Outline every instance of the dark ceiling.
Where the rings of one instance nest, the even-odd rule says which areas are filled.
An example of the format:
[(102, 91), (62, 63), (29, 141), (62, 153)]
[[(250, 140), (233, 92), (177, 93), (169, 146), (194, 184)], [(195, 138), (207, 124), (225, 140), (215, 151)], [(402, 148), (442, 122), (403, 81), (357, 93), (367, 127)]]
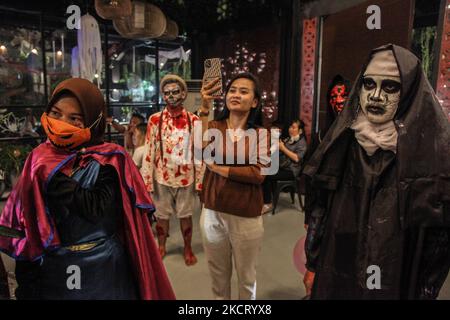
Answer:
[[(224, 32), (231, 29), (236, 31), (242, 28), (246, 28), (270, 23), (279, 19), (280, 9), (284, 6), (289, 6), (290, 0), (155, 0), (151, 1), (147, 0), (139, 0), (155, 4), (169, 17), (178, 23), (181, 32), (188, 35), (203, 33), (211, 34)], [(66, 16), (66, 8), (70, 5), (76, 4), (81, 8), (82, 14), (88, 11), (91, 15), (96, 15), (95, 11), (94, 0), (68, 0), (48, 1), (0, 0), (0, 7), (7, 7), (21, 10), (43, 12), (46, 17), (52, 17), (62, 19)], [(218, 18), (223, 14), (223, 19)]]
[(414, 27), (417, 28), (437, 25), (439, 17), (439, 9), (440, 11), (441, 0), (415, 0), (415, 10)]
[[(282, 19), (281, 10), (292, 10), (292, 1), (299, 1), (303, 3), (312, 2), (318, 0), (139, 0), (155, 4), (171, 19), (177, 22), (181, 34), (190, 37), (200, 37), (212, 39), (219, 34), (229, 33), (278, 22)], [(0, 8), (5, 7), (28, 11), (43, 12), (46, 20), (45, 25), (49, 28), (58, 28), (68, 15), (66, 12), (67, 6), (75, 4), (79, 6), (83, 14), (88, 11), (108, 26), (112, 33), (115, 33), (111, 21), (103, 20), (97, 16), (95, 11), (94, 0), (67, 0), (49, 1), (17, 0), (0, 0)], [(438, 16), (441, 0), (415, 0), (415, 12), (414, 27), (420, 27), (437, 24)], [(1, 16), (3, 22), (9, 24), (25, 24), (37, 25), (35, 20), (27, 18), (21, 18), (19, 14)], [(55, 27), (48, 23), (54, 19)]]

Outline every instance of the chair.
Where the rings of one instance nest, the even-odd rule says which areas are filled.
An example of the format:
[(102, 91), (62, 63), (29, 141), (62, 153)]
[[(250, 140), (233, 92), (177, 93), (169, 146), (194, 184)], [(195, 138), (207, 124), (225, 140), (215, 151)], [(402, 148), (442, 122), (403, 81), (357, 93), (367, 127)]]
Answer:
[(304, 211), (304, 204), (301, 196), (305, 194), (304, 189), (305, 191), (305, 185), (303, 176), (302, 175), (298, 178), (289, 180), (280, 180), (274, 181), (273, 192), (273, 204), (272, 215), (274, 215), (278, 203), (280, 192), (284, 191), (288, 189), (290, 193), (292, 204), (296, 203), (295, 202), (295, 194), (297, 194), (299, 201), (300, 206), (302, 211)]

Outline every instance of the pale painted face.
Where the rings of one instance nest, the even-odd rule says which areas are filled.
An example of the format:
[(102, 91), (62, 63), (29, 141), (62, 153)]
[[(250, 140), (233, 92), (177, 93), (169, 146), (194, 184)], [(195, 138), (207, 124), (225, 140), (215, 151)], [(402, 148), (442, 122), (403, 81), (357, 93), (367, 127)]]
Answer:
[(369, 121), (375, 124), (382, 124), (392, 120), (396, 113), (400, 99), (400, 90), (401, 88), (400, 77), (393, 76), (371, 75), (365, 75), (363, 79), (363, 84), (360, 93), (360, 104), (363, 111)]
[(166, 84), (163, 88), (163, 98), (165, 102), (168, 106), (175, 107), (179, 106), (182, 104), (186, 97), (186, 92), (182, 90), (179, 84), (177, 83), (168, 83), (170, 84)]

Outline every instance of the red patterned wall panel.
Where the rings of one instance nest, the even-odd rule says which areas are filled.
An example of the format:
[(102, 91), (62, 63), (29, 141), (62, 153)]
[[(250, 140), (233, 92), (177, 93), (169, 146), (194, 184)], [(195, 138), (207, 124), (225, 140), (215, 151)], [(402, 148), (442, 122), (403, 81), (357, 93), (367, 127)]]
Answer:
[(437, 87), (437, 95), (443, 107), (444, 111), (448, 117), (450, 122), (450, 10), (449, 8), (450, 4), (450, 0), (447, 0), (445, 11), (445, 15), (443, 25), (442, 38), (440, 56)]
[(301, 77), (300, 118), (305, 124), (305, 129), (308, 141), (310, 140), (314, 105), (314, 93), (315, 71), (316, 42), (318, 17), (313, 19), (303, 21), (302, 57), (301, 70)]

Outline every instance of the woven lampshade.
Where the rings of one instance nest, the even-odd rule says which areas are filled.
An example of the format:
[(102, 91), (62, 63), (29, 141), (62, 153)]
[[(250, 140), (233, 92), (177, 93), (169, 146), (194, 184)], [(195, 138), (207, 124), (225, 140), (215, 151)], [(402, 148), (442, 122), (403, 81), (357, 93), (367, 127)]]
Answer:
[(95, 8), (97, 13), (101, 18), (110, 20), (130, 16), (132, 12), (131, 0), (95, 0)]
[(157, 6), (139, 1), (132, 1), (132, 14), (128, 17), (113, 20), (113, 24), (117, 32), (122, 36), (126, 38), (139, 39), (157, 38), (163, 35), (166, 29), (167, 21), (164, 14)]
[(161, 39), (166, 40), (173, 40), (177, 38), (179, 34), (179, 30), (178, 26), (176, 22), (166, 17), (167, 21), (166, 28), (163, 35), (159, 38)]

